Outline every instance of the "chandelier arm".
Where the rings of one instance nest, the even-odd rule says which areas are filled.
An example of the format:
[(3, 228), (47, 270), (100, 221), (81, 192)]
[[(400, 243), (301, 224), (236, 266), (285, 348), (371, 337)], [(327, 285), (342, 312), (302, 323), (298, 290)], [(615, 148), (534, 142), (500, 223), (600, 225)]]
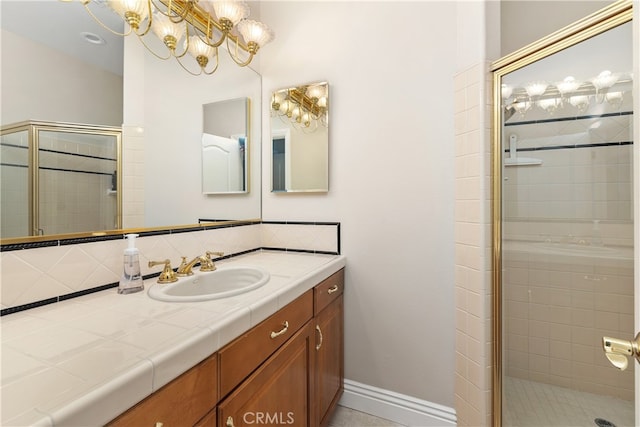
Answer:
[(115, 35), (124, 37), (129, 35), (131, 34), (133, 30), (131, 26), (129, 26), (129, 30), (125, 32), (119, 32), (110, 28), (97, 18), (96, 16), (91, 10), (88, 5), (91, 1), (83, 1), (83, 5), (89, 14), (94, 20), (97, 23), (103, 28)]
[[(242, 67), (246, 66), (250, 64), (254, 56), (254, 53), (250, 52), (249, 51), (249, 56), (247, 60), (243, 61), (232, 52), (231, 46), (229, 46), (229, 40), (227, 37), (227, 49), (230, 56), (236, 64)], [(236, 41), (235, 45), (236, 49), (236, 53), (237, 52), (239, 47), (243, 47), (237, 42), (237, 38)]]
[(302, 128), (303, 133), (307, 133), (308, 134), (313, 133), (317, 130), (318, 126), (318, 121), (316, 120), (312, 120), (311, 123), (312, 123), (311, 126)]
[(185, 37), (186, 43), (185, 43), (183, 52), (177, 56), (174, 51), (173, 56), (177, 58), (176, 59), (184, 57), (187, 54), (189, 46), (190, 41), (189, 40), (189, 25), (185, 23), (186, 28), (185, 29)]
[(148, 16), (147, 22), (147, 26), (144, 31), (140, 33), (136, 33), (139, 37), (144, 36), (151, 30), (153, 19), (153, 11), (152, 2), (151, 0), (147, 0)]
[(167, 56), (162, 56), (153, 51), (153, 49), (145, 43), (144, 39), (142, 36), (138, 35), (138, 37), (140, 41), (148, 51), (152, 54), (157, 58), (162, 60), (166, 60), (170, 58), (172, 55), (170, 49)]
[(219, 64), (219, 59), (217, 49), (216, 47), (216, 52), (215, 56), (216, 60), (216, 65), (212, 70), (208, 71), (207, 71), (203, 69), (204, 74), (209, 75), (211, 75), (217, 71)]
[(182, 68), (190, 74), (194, 76), (198, 76), (202, 74), (203, 71), (202, 68), (200, 69), (198, 73), (195, 73), (187, 68), (182, 62), (180, 59), (180, 57), (176, 57), (176, 60)]
[(156, 1), (148, 0), (154, 7), (158, 12), (165, 16), (169, 18), (171, 22), (175, 24), (184, 21), (194, 7), (192, 2), (187, 1), (188, 7), (180, 9), (175, 6), (175, 2), (172, 0), (168, 0), (166, 5), (163, 4), (166, 9), (166, 11), (158, 5)]
[(195, 33), (200, 39), (204, 43), (209, 46), (217, 49), (224, 42), (228, 35), (222, 30), (220, 39), (216, 42), (212, 42), (212, 40), (209, 36), (209, 32), (213, 37), (214, 29), (219, 28), (212, 21), (211, 15), (207, 14), (208, 18), (207, 19), (206, 33), (204, 32), (192, 23), (192, 27)]

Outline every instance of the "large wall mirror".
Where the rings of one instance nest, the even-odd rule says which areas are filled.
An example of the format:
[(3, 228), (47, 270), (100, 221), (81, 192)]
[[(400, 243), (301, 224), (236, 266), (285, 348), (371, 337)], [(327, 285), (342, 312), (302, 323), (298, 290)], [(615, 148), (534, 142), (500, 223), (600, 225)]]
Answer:
[(271, 169), (271, 191), (277, 193), (314, 192), (327, 192), (329, 188), (328, 176), (329, 144), (329, 87), (327, 82), (319, 82), (286, 88), (273, 92), (271, 102)]
[[(81, 2), (3, 0), (0, 4), (2, 31), (2, 126), (30, 120), (104, 126), (123, 127), (122, 143), (124, 155), (122, 166), (125, 170), (131, 161), (144, 162), (144, 184), (124, 185), (121, 193), (110, 198), (123, 197), (123, 211), (129, 209), (127, 196), (143, 187), (144, 218), (134, 225), (122, 224), (126, 228), (164, 227), (197, 223), (198, 218), (252, 219), (261, 217), (260, 191), (247, 193), (246, 188), (260, 188), (260, 134), (261, 76), (250, 67), (241, 68), (231, 62), (226, 54), (220, 55), (220, 67), (213, 75), (196, 77), (186, 74), (175, 61), (162, 61), (149, 54), (135, 37), (125, 38), (114, 36), (99, 26), (86, 12)], [(200, 163), (202, 158), (203, 105), (241, 98), (251, 99), (250, 107), (253, 118), (247, 133), (251, 140), (249, 154), (246, 186), (243, 194), (232, 197), (203, 195)], [(144, 149), (127, 158), (128, 136), (126, 127), (144, 129)], [(93, 12), (114, 29), (121, 20), (109, 8), (92, 2)], [(170, 209), (158, 209), (168, 198), (181, 200)], [(104, 231), (91, 226), (86, 232), (94, 233)], [(50, 30), (53, 21), (56, 31)]]
[(204, 194), (218, 194), (243, 193), (248, 191), (248, 150), (250, 146), (249, 129), (249, 106), (250, 100), (246, 98), (204, 104), (203, 109), (202, 160), (202, 189)]
[(631, 2), (619, 2), (542, 41), (494, 64), (495, 137), (494, 144), (494, 260), (495, 330), (494, 362), (495, 372), (494, 403), (497, 425), (635, 425), (634, 399), (639, 387), (634, 382), (634, 361), (628, 360), (629, 370), (620, 369), (627, 358), (604, 345), (607, 337), (632, 340), (635, 335), (634, 324), (634, 200), (639, 191), (634, 188), (634, 96), (639, 93), (634, 71)]

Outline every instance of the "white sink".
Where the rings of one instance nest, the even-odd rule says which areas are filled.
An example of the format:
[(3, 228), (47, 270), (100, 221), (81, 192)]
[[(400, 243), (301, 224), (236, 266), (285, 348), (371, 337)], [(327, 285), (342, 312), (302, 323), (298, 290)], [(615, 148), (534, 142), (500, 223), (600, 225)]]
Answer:
[(171, 302), (197, 302), (225, 298), (245, 293), (260, 287), (269, 281), (270, 275), (267, 271), (255, 267), (233, 266), (220, 268), (212, 272), (198, 272), (191, 276), (184, 278), (180, 278), (177, 282), (169, 284), (154, 284), (148, 291), (149, 297), (157, 300)]

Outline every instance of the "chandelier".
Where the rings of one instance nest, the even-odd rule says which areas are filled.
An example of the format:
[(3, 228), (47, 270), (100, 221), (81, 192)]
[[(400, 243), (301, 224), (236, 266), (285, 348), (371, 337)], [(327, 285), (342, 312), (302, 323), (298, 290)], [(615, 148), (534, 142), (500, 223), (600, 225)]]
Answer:
[(284, 121), (292, 124), (294, 128), (300, 129), (305, 132), (314, 132), (319, 126), (328, 127), (328, 84), (324, 82), (284, 89), (274, 92), (272, 96), (271, 107), (272, 116), (278, 116)]
[(582, 82), (571, 76), (567, 76), (561, 81), (553, 83), (542, 81), (532, 81), (520, 87), (515, 87), (505, 84), (501, 85), (501, 95), (507, 116), (511, 117), (514, 113), (518, 113), (520, 117), (524, 117), (527, 112), (537, 108), (551, 115), (557, 110), (567, 106), (571, 106), (581, 113), (585, 113), (592, 103), (599, 104), (605, 104), (615, 109), (619, 109), (622, 105), (625, 96), (632, 94), (633, 73), (614, 73), (608, 70), (604, 70), (595, 77)]
[[(119, 36), (137, 35), (143, 44), (154, 56), (164, 60), (175, 58), (182, 67), (192, 75), (213, 74), (218, 68), (218, 48), (225, 43), (226, 49), (235, 63), (242, 67), (247, 66), (260, 49), (274, 38), (274, 34), (264, 23), (248, 19), (250, 8), (244, 1), (237, 0), (80, 0), (88, 12), (102, 27)], [(122, 18), (128, 28), (123, 32), (113, 30), (99, 20), (88, 5), (95, 2), (104, 3)], [(147, 43), (145, 36), (153, 32), (164, 44), (163, 52), (159, 53)], [(185, 65), (185, 57), (192, 57), (196, 64)]]

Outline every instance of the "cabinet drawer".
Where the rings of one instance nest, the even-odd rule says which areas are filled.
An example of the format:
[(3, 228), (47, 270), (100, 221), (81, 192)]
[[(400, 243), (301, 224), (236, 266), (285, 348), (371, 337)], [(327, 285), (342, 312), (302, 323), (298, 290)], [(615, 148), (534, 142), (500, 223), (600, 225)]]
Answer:
[(323, 281), (314, 288), (314, 316), (321, 312), (324, 308), (338, 297), (343, 294), (344, 288), (344, 269), (341, 269)]
[(313, 316), (313, 291), (311, 289), (303, 295), (274, 314), (226, 346), (218, 352), (219, 361), (220, 397), (225, 396), (284, 343)]
[(108, 424), (108, 426), (153, 426), (161, 422), (165, 427), (193, 425), (212, 409), (218, 402), (217, 383), (217, 358), (214, 354), (150, 396)]

